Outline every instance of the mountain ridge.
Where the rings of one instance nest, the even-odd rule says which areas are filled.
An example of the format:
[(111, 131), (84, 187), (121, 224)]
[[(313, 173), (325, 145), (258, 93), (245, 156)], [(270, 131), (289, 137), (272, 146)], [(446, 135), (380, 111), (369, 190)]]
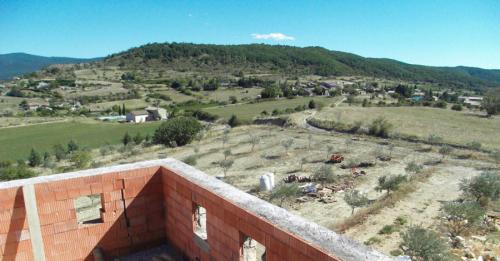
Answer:
[(52, 56), (50, 57), (30, 54), (22, 52), (16, 52), (14, 53), (0, 54), (0, 80), (6, 80), (16, 76), (36, 71), (53, 64), (60, 64), (83, 63), (96, 61), (102, 58), (82, 58), (62, 57)]
[(107, 56), (103, 61), (104, 64), (115, 65), (122, 65), (126, 67), (157, 66), (163, 66), (174, 69), (208, 70), (220, 67), (229, 71), (244, 70), (244, 68), (254, 68), (258, 71), (277, 71), (287, 73), (316, 74), (324, 76), (358, 75), (380, 77), (436, 83), (447, 85), (477, 88), (484, 87), (500, 87), (500, 69), (486, 69), (464, 66), (449, 67), (441, 66), (430, 66), (411, 64), (387, 58), (368, 58), (347, 52), (335, 51), (316, 46), (308, 47), (300, 47), (281, 45), (253, 44), (224, 45), (210, 44), (175, 43), (150, 43)]

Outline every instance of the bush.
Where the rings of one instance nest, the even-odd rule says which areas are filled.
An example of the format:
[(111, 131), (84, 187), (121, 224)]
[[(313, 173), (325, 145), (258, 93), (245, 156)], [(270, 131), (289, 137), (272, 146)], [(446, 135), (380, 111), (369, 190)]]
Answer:
[(447, 221), (446, 225), (449, 231), (453, 236), (457, 236), (462, 234), (467, 231), (481, 220), (485, 213), (485, 211), (478, 203), (472, 202), (448, 202), (443, 205), (442, 210)]
[(474, 141), (467, 143), (467, 145), (466, 146), (471, 149), (478, 150), (480, 150), (482, 146), (482, 144), (481, 143), (476, 141)]
[(406, 176), (402, 175), (398, 175), (389, 177), (385, 176), (379, 177), (378, 182), (378, 186), (374, 189), (377, 191), (381, 191), (386, 190), (388, 195), (391, 191), (393, 191), (397, 190), (399, 186), (402, 182), (406, 181)]
[(63, 145), (59, 144), (57, 144), (53, 146), (54, 156), (55, 156), (57, 161), (59, 161), (67, 158), (67, 153)]
[(462, 105), (458, 104), (454, 104), (451, 108), (453, 110), (458, 111), (462, 111), (463, 108)]
[(88, 167), (92, 159), (90, 152), (86, 151), (79, 151), (72, 153), (70, 160), (74, 165), (75, 168), (83, 168)]
[(406, 172), (409, 173), (414, 173), (416, 174), (421, 172), (423, 168), (423, 166), (412, 161), (413, 162), (408, 163), (405, 169)]
[(189, 156), (182, 160), (185, 163), (189, 165), (194, 166), (197, 164), (197, 157), (196, 155), (192, 155), (190, 156)]
[(272, 201), (277, 200), (280, 207), (287, 201), (294, 198), (295, 197), (300, 193), (300, 189), (297, 183), (291, 183), (287, 184), (282, 182), (277, 185), (271, 192), (270, 197), (270, 201)]
[(398, 231), (399, 229), (396, 227), (392, 225), (385, 225), (378, 233), (378, 234), (385, 235), (391, 234)]
[(382, 241), (378, 238), (376, 237), (372, 237), (370, 238), (363, 243), (368, 246), (375, 244), (378, 244)]
[(0, 168), (0, 179), (5, 181), (12, 180), (28, 178), (34, 177), (36, 175), (33, 171), (29, 169), (24, 165), (12, 166), (13, 165), (4, 168)]
[(241, 124), (240, 120), (236, 117), (237, 116), (233, 114), (229, 119), (228, 121), (228, 125), (232, 127), (235, 127), (241, 125)]
[(208, 112), (198, 109), (191, 113), (193, 117), (197, 118), (199, 120), (211, 122), (213, 122), (218, 119), (218, 116), (214, 114), (212, 114)]
[(30, 166), (33, 167), (39, 166), (42, 162), (42, 159), (40, 155), (36, 150), (32, 148), (28, 161)]
[(460, 187), (463, 192), (465, 197), (472, 198), (478, 202), (486, 202), (490, 200), (495, 200), (499, 199), (500, 195), (500, 174), (496, 172), (484, 172), (477, 176), (471, 179), (465, 179), (461, 181)]
[(405, 217), (401, 216), (399, 216), (395, 219), (394, 224), (395, 224), (399, 226), (401, 226), (405, 225), (408, 221)]
[(416, 226), (409, 228), (405, 233), (401, 233), (402, 243), (400, 244), (400, 248), (404, 254), (410, 256), (412, 260), (429, 260), (435, 261), (444, 260), (450, 260), (450, 254), (446, 242), (440, 238), (439, 234), (433, 231), (429, 230)]
[(336, 181), (337, 179), (337, 177), (333, 172), (331, 167), (325, 164), (326, 165), (321, 166), (313, 175), (313, 178), (316, 180), (321, 182), (322, 184), (327, 183), (332, 183)]
[(392, 124), (390, 124), (387, 120), (382, 117), (379, 117), (373, 121), (369, 127), (369, 134), (375, 136), (379, 137), (388, 138), (389, 136), (390, 129), (392, 128)]
[(435, 134), (430, 134), (427, 140), (428, 142), (429, 143), (433, 145), (438, 144), (443, 142), (443, 138)]
[(168, 146), (182, 146), (187, 144), (191, 142), (202, 129), (202, 125), (193, 117), (177, 117), (161, 124), (155, 131), (153, 138), (154, 143), (158, 144), (162, 144)]

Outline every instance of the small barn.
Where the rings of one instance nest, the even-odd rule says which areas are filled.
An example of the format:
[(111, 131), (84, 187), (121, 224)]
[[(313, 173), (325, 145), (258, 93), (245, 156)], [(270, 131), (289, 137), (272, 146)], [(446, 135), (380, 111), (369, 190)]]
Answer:
[(148, 118), (149, 114), (146, 110), (142, 110), (138, 111), (132, 111), (126, 115), (126, 121), (128, 122), (139, 123), (146, 122)]

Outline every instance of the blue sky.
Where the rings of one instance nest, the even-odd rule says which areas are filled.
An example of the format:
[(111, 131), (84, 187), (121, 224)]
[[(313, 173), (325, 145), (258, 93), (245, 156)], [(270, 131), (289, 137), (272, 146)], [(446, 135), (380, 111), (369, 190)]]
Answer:
[(322, 46), (329, 49), (355, 53), (363, 56), (392, 58), (410, 63), (451, 66), (464, 65), (488, 68), (500, 68), (500, 0), (412, 0), (332, 1), (311, 0), (297, 1), (251, 0), (231, 1), (163, 1), (157, 0), (130, 1), (66, 0), (62, 1), (0, 0), (0, 53), (21, 52), (50, 56), (93, 57), (106, 55), (150, 42), (184, 42), (225, 44), (258, 43), (283, 44), (299, 46)]

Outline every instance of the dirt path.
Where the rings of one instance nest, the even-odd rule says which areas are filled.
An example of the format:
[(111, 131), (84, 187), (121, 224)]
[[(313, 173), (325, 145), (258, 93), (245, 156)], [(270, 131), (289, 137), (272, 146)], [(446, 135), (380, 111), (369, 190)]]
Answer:
[(456, 199), (460, 196), (459, 185), (460, 181), (465, 178), (469, 178), (479, 174), (480, 171), (472, 168), (449, 165), (445, 165), (439, 167), (427, 182), (421, 184), (418, 190), (411, 194), (391, 208), (385, 208), (379, 214), (371, 216), (362, 224), (347, 230), (346, 235), (360, 242), (364, 242), (370, 238), (375, 236), (381, 239), (381, 243), (374, 246), (379, 250), (387, 254), (392, 250), (397, 249), (399, 242), (399, 233), (394, 233), (390, 235), (378, 235), (378, 233), (383, 226), (392, 224), (397, 217), (402, 216), (408, 220), (408, 225), (421, 225), (424, 227), (431, 227), (436, 224), (438, 218), (441, 205), (440, 201), (447, 201)]

